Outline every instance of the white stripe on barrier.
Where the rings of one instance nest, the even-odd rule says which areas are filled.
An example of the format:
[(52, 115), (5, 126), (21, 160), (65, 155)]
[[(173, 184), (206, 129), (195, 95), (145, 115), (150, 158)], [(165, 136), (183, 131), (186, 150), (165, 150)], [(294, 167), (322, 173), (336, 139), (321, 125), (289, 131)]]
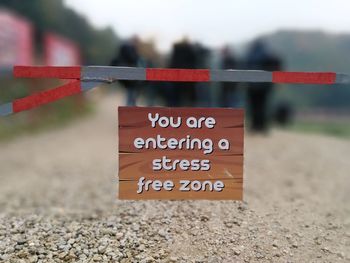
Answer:
[(0, 116), (4, 116), (9, 115), (13, 113), (13, 108), (12, 103), (5, 103), (7, 104), (0, 105)]
[(112, 82), (116, 80), (146, 80), (146, 68), (119, 67), (95, 66), (89, 66), (87, 67), (83, 67), (81, 74), (81, 79), (87, 81), (93, 81)]
[(220, 82), (218, 81), (227, 82), (245, 82), (249, 79), (249, 82), (272, 82), (272, 72), (253, 70), (211, 70), (210, 73), (210, 80)]

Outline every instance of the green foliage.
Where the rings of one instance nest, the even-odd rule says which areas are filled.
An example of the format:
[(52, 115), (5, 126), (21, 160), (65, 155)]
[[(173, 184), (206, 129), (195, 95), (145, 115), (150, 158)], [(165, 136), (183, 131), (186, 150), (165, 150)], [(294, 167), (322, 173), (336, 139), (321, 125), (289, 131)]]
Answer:
[[(272, 49), (283, 58), (284, 70), (293, 71), (329, 71), (350, 74), (350, 35), (337, 35), (314, 31), (302, 32), (304, 31), (282, 31), (263, 37)], [(277, 97), (290, 100), (299, 108), (314, 107), (350, 108), (350, 89), (349, 85), (334, 85), (330, 86), (310, 85), (280, 85)]]
[(342, 122), (304, 122), (306, 121), (301, 122), (299, 121), (292, 125), (289, 129), (300, 132), (312, 133), (316, 133), (329, 135), (337, 137), (346, 138), (350, 139), (350, 123)]
[(17, 136), (25, 134), (30, 134), (49, 130), (64, 126), (72, 122), (89, 115), (91, 113), (93, 113), (93, 109), (90, 104), (84, 103), (78, 106), (76, 102), (77, 96), (68, 98), (52, 103), (30, 111), (27, 111), (1, 118), (0, 121), (0, 141), (8, 141), (15, 138)]
[(57, 33), (66, 37), (74, 41), (80, 46), (84, 64), (109, 64), (111, 58), (114, 54), (116, 47), (118, 43), (118, 39), (114, 31), (110, 28), (98, 30), (92, 27), (86, 18), (78, 14), (73, 10), (65, 7), (62, 0), (32, 0), (28, 1), (18, 0), (0, 0), (0, 6), (13, 10), (30, 20), (35, 27), (36, 33), (36, 47), (42, 50), (42, 44), (40, 40), (44, 32), (49, 31)]

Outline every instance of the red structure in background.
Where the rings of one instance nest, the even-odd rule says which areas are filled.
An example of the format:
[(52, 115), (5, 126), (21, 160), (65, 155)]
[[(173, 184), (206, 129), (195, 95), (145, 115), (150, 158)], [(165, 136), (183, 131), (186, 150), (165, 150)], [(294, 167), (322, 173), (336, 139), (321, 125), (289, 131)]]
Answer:
[(81, 63), (80, 49), (75, 43), (61, 36), (51, 33), (47, 33), (44, 40), (45, 48), (45, 64), (49, 66), (67, 66), (80, 65)]
[(33, 65), (34, 60), (33, 49), (33, 28), (31, 23), (25, 19), (9, 11), (4, 9), (0, 9), (0, 67), (11, 67), (16, 64), (25, 65)]

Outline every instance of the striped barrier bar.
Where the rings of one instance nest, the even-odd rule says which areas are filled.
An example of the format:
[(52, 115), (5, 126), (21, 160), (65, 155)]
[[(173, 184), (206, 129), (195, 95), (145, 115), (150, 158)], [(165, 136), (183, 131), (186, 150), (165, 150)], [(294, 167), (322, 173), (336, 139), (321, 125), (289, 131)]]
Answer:
[(198, 69), (172, 69), (150, 68), (121, 67), (103, 66), (48, 67), (48, 66), (37, 67), (27, 66), (15, 66), (13, 72), (14, 76), (18, 78), (55, 78), (72, 80), (69, 83), (53, 89), (37, 93), (24, 98), (14, 100), (13, 102), (0, 105), (0, 116), (3, 116), (34, 108), (81, 92), (89, 90), (95, 87), (100, 83), (110, 83), (121, 80), (160, 81), (185, 82), (262, 82), (297, 84), (345, 84), (350, 83), (350, 77), (346, 74), (342, 74), (331, 72), (288, 72), (274, 71), (274, 72), (255, 70), (220, 70)]
[(274, 72), (255, 70), (220, 70), (198, 69), (172, 69), (150, 68), (119, 67), (105, 66), (66, 67), (40, 67), (14, 66), (14, 76), (20, 78), (48, 78), (71, 79), (78, 79), (83, 81), (112, 82), (118, 80), (164, 81), (195, 82), (205, 82), (216, 81), (220, 82), (224, 81), (229, 82), (261, 82), (284, 83), (307, 84), (337, 84), (350, 83), (349, 75), (343, 74), (339, 74), (332, 72), (288, 72), (274, 71)]
[(197, 82), (261, 82), (284, 83), (309, 84), (327, 84), (346, 83), (350, 82), (346, 74), (338, 74), (331, 72), (283, 72), (277, 71), (273, 72), (256, 70), (220, 70), (198, 69), (170, 69), (148, 68), (108, 67), (91, 66), (86, 67), (82, 67), (81, 74), (81, 80), (91, 81), (89, 80), (108, 82), (112, 82), (118, 80), (131, 80), (152, 81)]
[(32, 109), (40, 106), (46, 104), (59, 100), (63, 98), (77, 94), (91, 89), (101, 84), (97, 82), (82, 82), (78, 80), (73, 80), (68, 83), (52, 89), (36, 93), (26, 97), (14, 100), (13, 102), (0, 105), (0, 116), (4, 116)]

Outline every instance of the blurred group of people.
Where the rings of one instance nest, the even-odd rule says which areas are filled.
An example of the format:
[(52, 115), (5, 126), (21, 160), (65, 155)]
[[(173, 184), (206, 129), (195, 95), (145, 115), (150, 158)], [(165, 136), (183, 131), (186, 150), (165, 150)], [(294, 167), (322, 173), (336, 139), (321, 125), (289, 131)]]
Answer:
[[(127, 94), (126, 104), (130, 106), (136, 105), (136, 101), (139, 94), (144, 91), (147, 98), (147, 104), (154, 105), (155, 98), (161, 98), (166, 106), (175, 107), (186, 106), (188, 107), (193, 106), (208, 107), (212, 106), (227, 107), (240, 107), (244, 105), (248, 106), (248, 118), (251, 130), (257, 132), (264, 132), (268, 131), (269, 125), (269, 103), (273, 87), (273, 83), (247, 83), (247, 84), (228, 82), (215, 83), (217, 91), (213, 93), (210, 87), (211, 83), (181, 82), (145, 82), (124, 80), (119, 82), (126, 88)], [(171, 53), (164, 65), (155, 65), (155, 63), (141, 56), (138, 49), (137, 38), (134, 38), (121, 44), (115, 58), (111, 62), (111, 66), (142, 67), (157, 67), (164, 66), (168, 68), (195, 69), (200, 69), (213, 68), (213, 52), (203, 45), (196, 43), (192, 43), (186, 38), (174, 45)], [(216, 68), (223, 69), (234, 69), (257, 70), (276, 71), (281, 70), (282, 65), (281, 59), (269, 50), (263, 40), (258, 39), (250, 47), (244, 59), (238, 59), (232, 49), (226, 47), (221, 51)], [(242, 102), (242, 96), (239, 95), (239, 87), (245, 84), (244, 88), (246, 100)], [(279, 119), (285, 120), (288, 113), (285, 109), (278, 113)], [(216, 96), (216, 103), (213, 101)]]

